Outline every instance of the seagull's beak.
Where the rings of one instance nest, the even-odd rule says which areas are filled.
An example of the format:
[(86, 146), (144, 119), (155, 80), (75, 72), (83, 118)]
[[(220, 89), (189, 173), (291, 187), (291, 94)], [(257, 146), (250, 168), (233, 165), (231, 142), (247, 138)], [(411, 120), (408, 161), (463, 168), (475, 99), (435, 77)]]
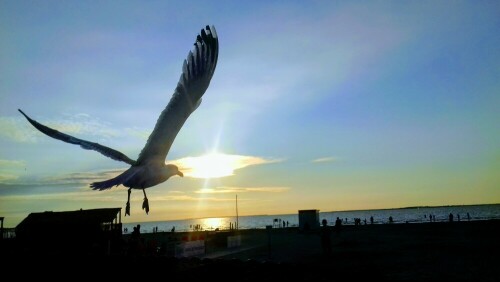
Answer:
[(181, 177), (185, 176), (184, 175), (181, 171), (178, 171), (177, 174)]

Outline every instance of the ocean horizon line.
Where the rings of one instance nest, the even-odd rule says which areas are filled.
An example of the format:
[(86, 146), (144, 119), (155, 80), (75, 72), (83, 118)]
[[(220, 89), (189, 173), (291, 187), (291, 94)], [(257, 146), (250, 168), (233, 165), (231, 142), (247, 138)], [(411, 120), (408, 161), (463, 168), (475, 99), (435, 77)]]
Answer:
[[(399, 210), (409, 209), (430, 208), (444, 208), (449, 207), (486, 206), (491, 206), (500, 205), (500, 203), (489, 203), (487, 204), (460, 204), (450, 205), (428, 206), (414, 206), (394, 208), (388, 208), (366, 209), (344, 210), (324, 211), (320, 211), (320, 213), (352, 212), (373, 211)], [(214, 218), (225, 218), (236, 217), (236, 215), (227, 215), (225, 216), (215, 216), (201, 217), (197, 217), (178, 219), (169, 219), (146, 221), (128, 222), (124, 224), (142, 223), (165, 222), (177, 221), (198, 220)], [(244, 215), (240, 215), (237, 217), (248, 217), (271, 216), (287, 216), (297, 214), (299, 210), (295, 213), (266, 214)], [(302, 210), (315, 210), (313, 209), (299, 209)]]

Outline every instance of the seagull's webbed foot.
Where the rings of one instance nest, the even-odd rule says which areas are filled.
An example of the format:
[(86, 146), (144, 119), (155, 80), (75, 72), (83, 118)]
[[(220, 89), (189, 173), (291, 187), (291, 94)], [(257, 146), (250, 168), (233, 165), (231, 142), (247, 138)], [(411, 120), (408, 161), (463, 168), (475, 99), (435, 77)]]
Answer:
[(143, 189), (144, 197), (143, 206), (142, 204), (142, 209), (146, 211), (146, 214), (150, 213), (149, 212), (149, 204), (148, 199), (145, 192), (145, 189)]
[(125, 215), (125, 216), (129, 215), (130, 217), (130, 199), (131, 189), (132, 188), (128, 189), (128, 199), (126, 204)]

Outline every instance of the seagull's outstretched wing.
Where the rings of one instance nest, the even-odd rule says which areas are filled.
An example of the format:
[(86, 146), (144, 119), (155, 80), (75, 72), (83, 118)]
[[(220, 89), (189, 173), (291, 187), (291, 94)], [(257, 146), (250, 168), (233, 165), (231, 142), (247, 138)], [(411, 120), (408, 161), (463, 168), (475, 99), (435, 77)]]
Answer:
[(79, 145), (84, 149), (90, 150), (94, 150), (101, 153), (105, 156), (118, 161), (122, 161), (131, 165), (135, 165), (135, 161), (131, 159), (122, 153), (118, 151), (102, 145), (95, 143), (76, 138), (72, 136), (65, 134), (41, 124), (27, 116), (22, 110), (18, 109), (31, 124), (40, 131), (45, 134), (53, 138), (69, 143)]
[(196, 41), (194, 44), (194, 50), (189, 52), (188, 56), (183, 65), (183, 71), (174, 93), (168, 104), (159, 117), (153, 131), (149, 137), (145, 146), (142, 150), (137, 161), (138, 165), (149, 161), (164, 163), (167, 154), (176, 136), (187, 119), (190, 115), (198, 106), (201, 101), (202, 96), (208, 87), (216, 67), (218, 56), (218, 38), (214, 27), (206, 26), (197, 37)]

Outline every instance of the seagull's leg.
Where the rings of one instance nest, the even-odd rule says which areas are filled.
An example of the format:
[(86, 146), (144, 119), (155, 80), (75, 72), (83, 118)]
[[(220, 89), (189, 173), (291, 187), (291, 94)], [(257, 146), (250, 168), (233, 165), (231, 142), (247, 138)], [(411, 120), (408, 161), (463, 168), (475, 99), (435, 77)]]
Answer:
[(130, 199), (131, 189), (133, 188), (129, 188), (128, 191), (128, 199), (126, 205), (125, 216), (129, 215), (130, 217)]
[(144, 197), (143, 206), (142, 204), (142, 209), (145, 209), (147, 215), (149, 212), (149, 206), (148, 199), (145, 192), (145, 189), (143, 188)]

